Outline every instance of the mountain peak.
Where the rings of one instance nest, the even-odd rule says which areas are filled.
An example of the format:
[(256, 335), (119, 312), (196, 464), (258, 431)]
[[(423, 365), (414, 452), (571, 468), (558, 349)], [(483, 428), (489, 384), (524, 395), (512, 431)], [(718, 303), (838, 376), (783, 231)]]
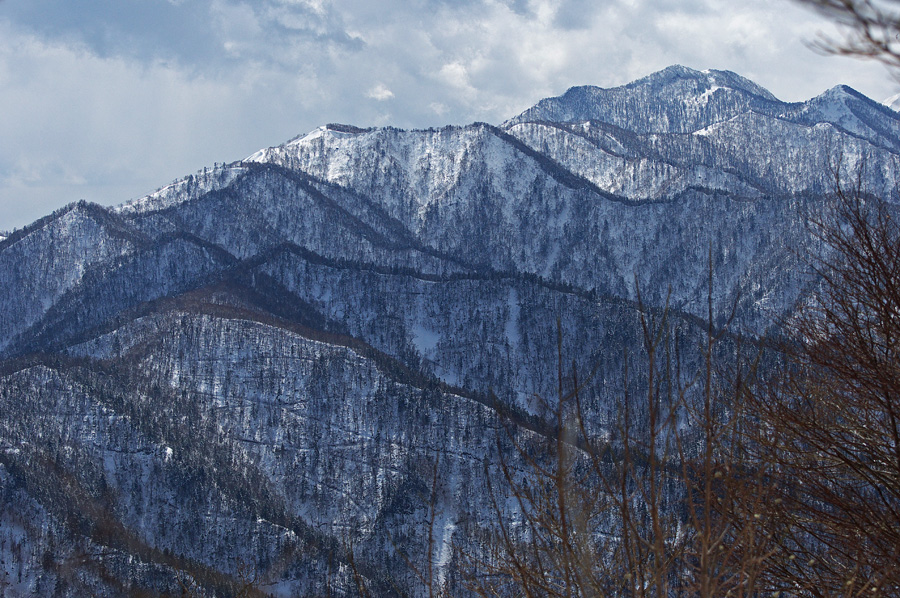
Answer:
[(827, 90), (818, 96), (818, 98), (829, 99), (840, 99), (848, 97), (862, 97), (860, 93), (847, 85), (839, 84)]
[(808, 102), (810, 104), (823, 104), (846, 105), (849, 103), (853, 103), (865, 105), (881, 111), (885, 108), (890, 108), (890, 102), (892, 101), (896, 103), (900, 94), (890, 99), (883, 102), (877, 102), (866, 96), (855, 89), (846, 85), (836, 85), (817, 96)]
[(635, 87), (648, 84), (653, 85), (662, 85), (669, 84), (677, 80), (692, 79), (700, 79), (704, 77), (704, 71), (699, 71), (680, 65), (672, 65), (661, 70), (650, 74), (629, 83), (620, 87)]
[(761, 97), (770, 101), (778, 101), (776, 97), (767, 90), (752, 81), (733, 72), (725, 70), (707, 69), (700, 71), (680, 65), (673, 65), (623, 86), (623, 88), (633, 88), (642, 86), (659, 87), (665, 87), (675, 84), (680, 81), (692, 81), (698, 83), (698, 89), (707, 88), (699, 93), (715, 88), (724, 88), (744, 92)]
[(766, 110), (773, 105), (782, 104), (771, 93), (758, 85), (730, 71), (709, 70), (699, 71), (679, 65), (674, 65), (628, 84), (612, 88), (602, 88), (594, 86), (573, 87), (561, 96), (543, 100), (530, 109), (503, 124), (508, 127), (519, 123), (532, 121), (573, 122), (593, 120), (605, 122), (640, 133), (689, 133), (728, 119), (752, 109)]

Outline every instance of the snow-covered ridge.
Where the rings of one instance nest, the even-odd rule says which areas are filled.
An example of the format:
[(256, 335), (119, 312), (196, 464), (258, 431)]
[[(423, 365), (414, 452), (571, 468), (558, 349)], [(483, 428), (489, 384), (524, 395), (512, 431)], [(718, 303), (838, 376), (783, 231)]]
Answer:
[[(746, 178), (771, 180), (771, 169), (796, 168), (781, 178), (789, 185), (780, 192), (793, 193), (816, 187), (811, 173), (821, 168), (828, 158), (810, 153), (807, 161), (798, 164), (795, 147), (801, 143), (821, 144), (826, 137), (835, 149), (849, 143), (848, 154), (867, 153), (860, 138), (874, 144), (880, 180), (888, 180), (898, 169), (884, 150), (900, 149), (900, 141), (885, 135), (894, 123), (873, 124), (871, 118), (884, 120), (884, 113), (870, 118), (866, 97), (840, 85), (802, 104), (785, 104), (757, 84), (729, 71), (709, 70), (699, 71), (675, 65), (629, 84), (614, 88), (576, 87), (557, 98), (548, 98), (500, 127), (606, 192), (634, 201), (654, 201), (669, 198), (690, 188), (707, 188), (748, 197), (758, 196), (759, 181)], [(521, 158), (500, 144), (486, 150), (483, 125), (405, 131), (389, 127), (367, 129), (329, 123), (278, 146), (261, 149), (235, 165), (199, 172), (119, 208), (123, 215), (162, 209), (231, 184), (243, 172), (243, 162), (276, 164), (377, 199), (392, 215), (403, 218), (413, 213), (421, 220), (429, 206), (441, 204), (443, 197), (456, 188), (464, 172), (480, 160), (489, 171)], [(573, 124), (590, 130), (592, 122), (605, 123), (621, 131), (606, 134), (606, 141), (589, 141), (590, 131), (575, 146), (597, 145), (585, 154), (573, 146), (577, 161), (560, 149), (569, 143), (566, 131), (541, 132), (541, 141), (529, 137), (518, 124), (545, 121)], [(787, 141), (771, 147), (775, 157), (749, 153), (745, 148), (762, 149), (752, 129), (761, 127)], [(694, 133), (695, 143), (668, 137)], [(733, 159), (738, 154), (746, 165), (735, 170)], [(699, 159), (705, 168), (697, 170), (692, 163)], [(830, 125), (840, 130), (822, 129), (819, 125)], [(709, 155), (709, 144), (717, 150)]]
[(608, 88), (590, 86), (574, 87), (561, 96), (543, 100), (533, 107), (505, 122), (503, 127), (526, 121), (576, 122), (586, 120), (600, 120), (639, 133), (689, 133), (751, 109), (766, 111), (770, 106), (782, 104), (771, 93), (752, 82), (731, 72), (714, 70), (698, 71), (680, 66), (673, 66), (623, 86)]
[(752, 82), (728, 71), (697, 71), (676, 65), (624, 86), (606, 89), (592, 86), (574, 87), (561, 96), (546, 99), (502, 124), (506, 129), (518, 123), (546, 121), (558, 123), (574, 123), (594, 120), (610, 124), (637, 134), (686, 134), (704, 130), (718, 123), (729, 121), (740, 115), (751, 112), (805, 126), (830, 123), (853, 135), (885, 147), (900, 149), (896, 134), (892, 134), (900, 124), (883, 122), (893, 116), (880, 105), (847, 86), (837, 86), (806, 102), (798, 103), (782, 103), (771, 93)]
[(115, 208), (119, 213), (124, 215), (138, 213), (144, 213), (164, 209), (176, 204), (220, 188), (226, 187), (247, 170), (238, 163), (219, 166), (209, 169), (205, 168), (195, 174), (187, 176), (159, 189), (148, 195), (125, 203)]
[(620, 87), (625, 88), (631, 88), (641, 86), (663, 86), (678, 80), (695, 81), (702, 85), (704, 80), (710, 89), (722, 88), (733, 90), (738, 90), (758, 96), (771, 101), (778, 101), (776, 97), (766, 89), (752, 81), (741, 76), (731, 71), (711, 69), (706, 69), (699, 71), (679, 65), (675, 65)]
[(244, 159), (245, 162), (272, 162), (274, 158), (280, 154), (284, 148), (288, 148), (308, 144), (329, 134), (341, 136), (356, 135), (362, 133), (366, 133), (375, 130), (375, 128), (363, 129), (349, 125), (336, 124), (332, 123), (327, 125), (320, 126), (306, 134), (302, 134), (295, 137), (281, 145), (262, 149)]
[(511, 161), (525, 159), (518, 151), (496, 136), (491, 126), (477, 123), (469, 126), (407, 131), (393, 128), (346, 130), (332, 126), (320, 127), (306, 135), (280, 146), (263, 150), (249, 157), (247, 161), (273, 163), (289, 169), (301, 171), (314, 177), (377, 199), (380, 205), (394, 216), (406, 220), (410, 215), (421, 221), (430, 206), (441, 205), (463, 182), (473, 169), (510, 178), (510, 194), (520, 185), (515, 180), (526, 180), (528, 169), (536, 169), (534, 163), (517, 173), (502, 173)]

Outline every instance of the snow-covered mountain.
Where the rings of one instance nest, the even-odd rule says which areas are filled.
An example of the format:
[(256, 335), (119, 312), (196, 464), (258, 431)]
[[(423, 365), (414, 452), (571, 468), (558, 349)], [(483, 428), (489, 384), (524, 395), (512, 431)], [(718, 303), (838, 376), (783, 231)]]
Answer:
[[(734, 306), (733, 331), (758, 336), (802, 299), (811, 284), (801, 256), (817, 251), (806, 221), (827, 207), (836, 169), (846, 178), (861, 173), (868, 191), (899, 202), (900, 115), (842, 85), (804, 103), (788, 104), (734, 73), (673, 67), (619, 88), (579, 87), (547, 100), (497, 126), (484, 124), (419, 131), (328, 125), (229, 165), (204, 170), (117, 209), (76, 203), (0, 240), (0, 586), (15, 594), (79, 596), (179, 591), (181, 579), (226, 596), (245, 563), (260, 572), (264, 591), (287, 596), (353, 588), (353, 567), (383, 595), (419, 588), (405, 561), (421, 562), (428, 550), (451, 594), (460, 593), (458, 562), (486, 547), (481, 529), (493, 513), (487, 481), (501, 479), (500, 456), (514, 463), (513, 442), (553, 433), (533, 396), (554, 396), (560, 359), (595, 372), (584, 405), (597, 435), (610, 433), (623, 389), (623, 354), (642, 354), (637, 297), (655, 314), (668, 303), (686, 369), (696, 357), (712, 272), (714, 309), (722, 322)], [(435, 545), (423, 543), (434, 475), (441, 479)], [(562, 327), (564, 356), (557, 355), (557, 320)]]

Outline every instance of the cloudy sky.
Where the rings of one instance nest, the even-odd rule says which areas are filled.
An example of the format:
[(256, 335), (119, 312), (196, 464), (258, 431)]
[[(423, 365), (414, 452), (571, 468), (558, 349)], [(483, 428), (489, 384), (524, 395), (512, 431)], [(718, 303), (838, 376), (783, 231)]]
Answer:
[(573, 85), (617, 86), (675, 63), (691, 67), (733, 70), (761, 84), (785, 101), (805, 100), (843, 82), (879, 101), (900, 91), (881, 65), (818, 55), (805, 44), (832, 29), (826, 20), (786, 0), (325, 0), (0, 0), (0, 231), (20, 227), (62, 205), (82, 198), (104, 204), (116, 204), (142, 195), (206, 165), (238, 159), (329, 122), (422, 127), (483, 121), (499, 123), (545, 97), (560, 94)]

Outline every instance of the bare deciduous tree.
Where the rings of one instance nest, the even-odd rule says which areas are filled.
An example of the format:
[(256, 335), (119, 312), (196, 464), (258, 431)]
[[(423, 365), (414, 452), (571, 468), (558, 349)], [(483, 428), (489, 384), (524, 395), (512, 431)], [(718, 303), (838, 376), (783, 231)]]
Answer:
[(844, 39), (822, 38), (814, 45), (819, 49), (829, 53), (878, 60), (895, 70), (900, 69), (900, 0), (795, 0), (801, 4), (813, 7), (844, 27)]
[[(761, 578), (778, 550), (766, 532), (772, 504), (770, 474), (761, 462), (748, 466), (740, 426), (746, 420), (744, 396), (749, 375), (723, 376), (716, 368), (714, 355), (726, 334), (709, 327), (701, 350), (705, 357), (695, 375), (682, 376), (675, 335), (667, 309), (658, 311), (639, 308), (643, 345), (639, 367), (630, 370), (628, 358), (623, 361), (625, 392), (621, 399), (618, 429), (614, 434), (592, 435), (581, 402), (586, 387), (573, 364), (567, 377), (560, 357), (558, 395), (552, 402), (541, 399), (554, 418), (555, 435), (547, 437), (510, 432), (520, 466), (502, 460), (505, 485), (490, 485), (495, 514), (495, 553), (470, 564), (469, 588), (481, 596), (515, 595), (564, 597), (605, 596), (656, 597), (674, 595), (705, 597), (755, 595)], [(561, 357), (563, 339), (557, 338)]]
[(754, 399), (765, 430), (759, 437), (764, 456), (776, 463), (778, 494), (785, 507), (780, 511), (778, 535), (785, 557), (780, 559), (772, 577), (773, 589), (798, 591), (815, 596), (897, 595), (900, 590), (900, 229), (888, 204), (865, 194), (860, 183), (852, 189), (838, 187), (836, 217), (816, 227), (829, 254), (815, 267), (823, 286), (817, 300), (788, 323), (790, 341), (784, 347), (791, 361), (768, 393)]

